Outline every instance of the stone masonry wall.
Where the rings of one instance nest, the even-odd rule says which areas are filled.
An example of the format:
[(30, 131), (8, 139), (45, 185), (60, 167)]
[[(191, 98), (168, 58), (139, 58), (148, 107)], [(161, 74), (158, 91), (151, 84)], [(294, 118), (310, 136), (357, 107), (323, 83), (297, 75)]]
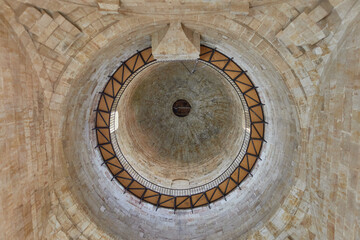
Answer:
[[(43, 0), (0, 0), (1, 108), (0, 145), (2, 149), (1, 163), (0, 239), (239, 239), (355, 239), (360, 236), (359, 201), (359, 120), (359, 21), (360, 1), (354, 0), (244, 1), (236, 5), (230, 0), (217, 0), (204, 7), (202, 1), (182, 1), (171, 3), (164, 1), (145, 1)], [(201, 40), (229, 54), (249, 72), (266, 104), (265, 109), (269, 122), (263, 154), (264, 161), (258, 163), (254, 170), (254, 177), (246, 181), (242, 190), (230, 194), (226, 201), (218, 201), (211, 208), (196, 209), (193, 214), (186, 212), (173, 214), (163, 209), (156, 211), (151, 205), (138, 203), (138, 199), (123, 193), (121, 187), (114, 182), (106, 169), (100, 166), (100, 155), (93, 149), (95, 142), (91, 130), (93, 118), (91, 111), (95, 107), (98, 92), (113, 69), (135, 51), (151, 44), (151, 35), (175, 20), (200, 33)]]

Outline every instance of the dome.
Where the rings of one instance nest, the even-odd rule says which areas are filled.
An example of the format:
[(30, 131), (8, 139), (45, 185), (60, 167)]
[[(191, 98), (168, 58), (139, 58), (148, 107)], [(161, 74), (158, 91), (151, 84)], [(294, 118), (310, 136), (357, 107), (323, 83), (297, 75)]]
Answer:
[(96, 112), (96, 130), (98, 146), (104, 162), (117, 181), (128, 191), (143, 200), (159, 207), (178, 209), (191, 209), (211, 203), (227, 195), (247, 177), (259, 157), (264, 139), (265, 120), (261, 102), (255, 87), (244, 71), (229, 58), (214, 49), (202, 45), (199, 59), (195, 61), (157, 61), (152, 57), (150, 47), (140, 51), (122, 64), (111, 76), (102, 93)]
[[(215, 179), (229, 167), (241, 151), (245, 137), (245, 115), (240, 97), (234, 87), (220, 72), (201, 62), (196, 66), (197, 70), (192, 74), (188, 72), (187, 68), (192, 68), (195, 63), (171, 62), (160, 62), (144, 70), (129, 83), (119, 100), (117, 108), (119, 115), (119, 128), (115, 131), (119, 147), (121, 151), (131, 166), (142, 176), (152, 182), (167, 188), (173, 188), (177, 189), (198, 187)], [(182, 118), (173, 113), (175, 102), (182, 100), (189, 104), (189, 113)]]
[(0, 239), (159, 239), (163, 240), (204, 239), (357, 239), (359, 235), (359, 127), (359, 70), (360, 1), (348, 0), (250, 1), (214, 0), (161, 1), (129, 0), (20, 0), (8, 1), (0, 0), (0, 48), (1, 150)]

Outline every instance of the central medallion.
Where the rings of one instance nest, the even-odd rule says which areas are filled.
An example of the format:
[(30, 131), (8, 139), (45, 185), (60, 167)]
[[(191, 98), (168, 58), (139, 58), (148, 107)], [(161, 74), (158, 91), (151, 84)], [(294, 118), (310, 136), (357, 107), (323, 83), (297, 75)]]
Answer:
[(174, 103), (172, 108), (175, 115), (179, 117), (185, 117), (189, 115), (191, 108), (191, 106), (188, 101), (187, 101), (183, 99), (179, 99)]

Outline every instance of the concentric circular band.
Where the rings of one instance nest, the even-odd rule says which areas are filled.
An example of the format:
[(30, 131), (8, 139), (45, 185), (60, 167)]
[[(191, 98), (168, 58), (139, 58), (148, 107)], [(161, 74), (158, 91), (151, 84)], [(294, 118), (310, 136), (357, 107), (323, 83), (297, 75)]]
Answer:
[[(239, 146), (239, 151), (237, 155), (230, 165), (214, 179), (209, 181), (205, 184), (187, 189), (176, 189), (164, 187), (150, 181), (137, 172), (126, 159), (119, 146), (116, 135), (114, 132), (115, 114), (111, 114), (110, 123), (110, 134), (111, 142), (114, 142), (113, 147), (117, 157), (124, 168), (131, 176), (135, 180), (147, 188), (162, 194), (174, 196), (188, 196), (207, 191), (217, 186), (231, 175), (236, 168), (238, 167), (246, 153), (247, 147), (250, 137), (250, 119), (249, 112), (246, 101), (240, 90), (232, 80), (223, 72), (210, 63), (199, 60), (218, 71), (232, 86), (238, 95), (243, 106), (245, 119), (245, 127), (244, 132), (241, 137), (242, 141), (242, 146)], [(113, 105), (112, 103), (111, 113), (115, 113), (120, 99), (127, 87), (140, 71), (145, 67), (161, 63), (155, 61), (150, 64), (145, 65), (127, 79), (125, 83), (119, 91), (115, 98)]]
[(128, 191), (142, 200), (153, 204), (159, 207), (178, 209), (184, 209), (197, 207), (209, 204), (223, 197), (231, 191), (243, 181), (249, 174), (259, 156), (264, 139), (265, 121), (261, 102), (255, 87), (244, 71), (232, 60), (218, 51), (205, 46), (201, 46), (201, 52), (199, 60), (208, 64), (220, 71), (232, 84), (241, 96), (248, 124), (246, 124), (247, 128), (244, 145), (238, 156), (227, 170), (216, 179), (203, 186), (190, 189), (173, 189), (163, 188), (147, 181), (140, 176), (127, 162), (120, 150), (116, 141), (116, 137), (112, 134), (114, 122), (114, 110), (118, 101), (120, 94), (133, 77), (145, 67), (156, 62), (151, 53), (151, 48), (148, 48), (134, 55), (121, 65), (110, 78), (101, 95), (96, 113), (96, 121), (95, 126), (99, 150), (105, 163), (115, 179)]

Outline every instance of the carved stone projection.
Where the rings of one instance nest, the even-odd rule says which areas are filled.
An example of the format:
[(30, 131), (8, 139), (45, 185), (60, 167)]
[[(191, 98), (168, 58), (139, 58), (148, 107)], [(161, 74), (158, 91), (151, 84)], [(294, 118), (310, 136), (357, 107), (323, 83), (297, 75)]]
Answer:
[(185, 27), (179, 22), (171, 22), (167, 27), (157, 32), (152, 35), (152, 43), (153, 55), (158, 61), (167, 60), (194, 60), (199, 58), (200, 50), (200, 34), (189, 29)]
[(311, 45), (315, 44), (329, 35), (326, 25), (324, 26), (318, 22), (325, 18), (331, 12), (333, 7), (327, 0), (323, 0), (314, 9), (305, 11), (298, 16), (285, 28), (275, 36), (286, 45), (290, 51), (295, 57), (300, 57), (303, 53), (302, 46), (307, 45)]
[(29, 6), (25, 8), (23, 12), (19, 16), (19, 21), (32, 34), (32, 38), (39, 43), (51, 49), (60, 54), (64, 54), (75, 41), (81, 36), (82, 32), (78, 27), (68, 20), (59, 12), (55, 12), (51, 15), (44, 10), (38, 10), (37, 8)]
[[(160, 13), (163, 14), (168, 14), (191, 15), (212, 14), (216, 12), (233, 17), (239, 15), (248, 15), (250, 5), (248, 0), (213, 0), (209, 1), (201, 0), (177, 0), (173, 1), (165, 0), (121, 0), (121, 9), (118, 11), (128, 14), (156, 15)], [(100, 1), (112, 1), (110, 0), (97, 0)]]
[(117, 14), (120, 6), (120, 0), (97, 0), (98, 7), (100, 12), (103, 14)]

